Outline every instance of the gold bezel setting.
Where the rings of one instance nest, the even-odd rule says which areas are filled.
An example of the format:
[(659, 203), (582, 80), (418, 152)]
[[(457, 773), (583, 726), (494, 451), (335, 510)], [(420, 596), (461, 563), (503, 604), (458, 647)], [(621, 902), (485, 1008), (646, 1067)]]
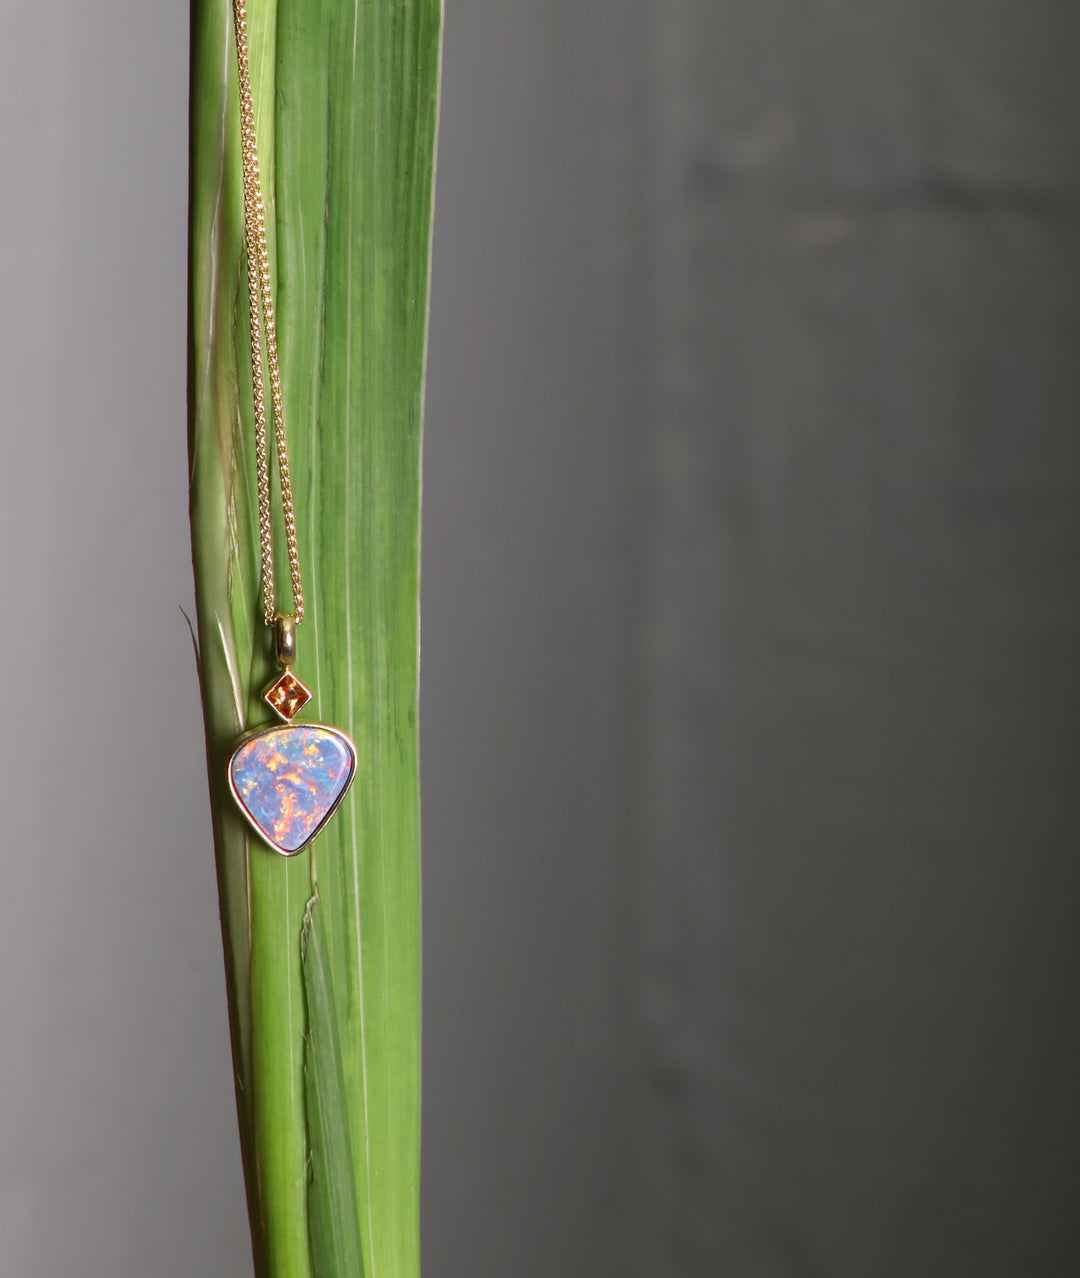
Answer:
[[(345, 733), (333, 726), (316, 723), (291, 724), (286, 723), (268, 725), (245, 733), (236, 743), (228, 758), (226, 773), (229, 787), (239, 810), (251, 828), (266, 845), (283, 856), (294, 856), (307, 849), (328, 823), (347, 794), (355, 778), (357, 766), (357, 753), (355, 745)], [(248, 808), (235, 782), (233, 768), (234, 761), (242, 749), (252, 741), (262, 737), (292, 730), (312, 730), (333, 736), (344, 745), (350, 761), (349, 775), (341, 789), (304, 841), (293, 849), (285, 847), (267, 832)]]

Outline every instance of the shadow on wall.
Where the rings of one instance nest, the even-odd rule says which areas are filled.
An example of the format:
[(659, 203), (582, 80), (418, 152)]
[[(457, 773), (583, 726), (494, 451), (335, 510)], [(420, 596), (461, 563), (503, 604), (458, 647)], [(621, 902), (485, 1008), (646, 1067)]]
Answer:
[(476, 1), (448, 12), (425, 486), (426, 1254), (448, 1273), (947, 1275), (1067, 1274), (1076, 1247), (1073, 1088), (1080, 1048), (1067, 993), (1077, 973), (1074, 923), (1079, 825), (1070, 761), (1079, 756), (1080, 318), (1080, 94), (1071, 64), (1080, 18), (1048, 0), (1012, 14), (963, 3), (828, 7), (589, 2), (509, 7)]

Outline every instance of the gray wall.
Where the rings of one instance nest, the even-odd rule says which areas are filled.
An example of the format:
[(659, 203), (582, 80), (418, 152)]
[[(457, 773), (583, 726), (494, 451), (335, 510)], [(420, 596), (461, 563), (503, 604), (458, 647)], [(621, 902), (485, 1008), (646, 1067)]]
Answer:
[(185, 339), (187, 15), (179, 3), (0, 2), (0, 519), (5, 728), (0, 734), (0, 850), (0, 1274), (7, 1278), (210, 1278), (251, 1272), (232, 1090), (220, 942), (193, 650), (179, 604), (191, 608), (192, 586), (186, 528)]
[[(1072, 1274), (1076, 1269), (1078, 807), (1075, 781), (1080, 715), (1080, 78), (1080, 11), (1063, 0), (840, 0), (809, 6), (789, 0), (449, 0), (426, 446), (423, 703), (425, 863), (425, 1261), (428, 1278), (549, 1278), (549, 1274), (777, 1278)], [(181, 3), (39, 4), (0, 3), (0, 510), (7, 718), (0, 759), (4, 868), (0, 921), (0, 1276), (176, 1277), (249, 1274), (193, 661), (180, 605), (191, 600), (183, 458), (186, 16)]]

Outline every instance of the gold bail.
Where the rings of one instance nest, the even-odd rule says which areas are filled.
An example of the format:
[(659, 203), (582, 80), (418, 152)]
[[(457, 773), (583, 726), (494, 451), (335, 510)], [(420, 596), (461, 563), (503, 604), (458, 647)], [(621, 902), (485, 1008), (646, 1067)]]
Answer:
[(296, 624), (294, 614), (279, 615), (275, 615), (275, 653), (278, 664), (284, 669), (290, 668), (294, 663), (296, 655)]

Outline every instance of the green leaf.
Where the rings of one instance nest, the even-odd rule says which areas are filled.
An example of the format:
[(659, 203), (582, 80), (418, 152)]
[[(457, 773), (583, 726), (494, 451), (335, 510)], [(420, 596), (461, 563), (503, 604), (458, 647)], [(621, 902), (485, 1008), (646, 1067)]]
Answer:
[(363, 1261), (348, 1118), (348, 1108), (336, 1024), (331, 972), (325, 958), (315, 895), (309, 904), (301, 943), (307, 1023), (305, 1093), (308, 1138), (311, 1149), (308, 1197), (310, 1249), (314, 1278), (334, 1278), (338, 1275), (363, 1275)]
[[(334, 1158), (331, 1188), (351, 1183), (367, 1278), (414, 1278), (419, 1273), (420, 917), (417, 712), (420, 447), (441, 19), (441, 0), (248, 0), (252, 79), (270, 252), (276, 286), (280, 357), (307, 615), (299, 631), (297, 674), (315, 693), (307, 717), (348, 731), (358, 750), (357, 781), (312, 851), (286, 859), (267, 849), (238, 817), (226, 781), (226, 760), (241, 731), (271, 718), (259, 695), (271, 671), (271, 646), (258, 603), (258, 542), (236, 80), (230, 0), (192, 0), (189, 420), (192, 534), (203, 698), (238, 1110), (256, 1268), (259, 1278), (334, 1273), (322, 1246), (347, 1246), (348, 1221), (315, 1221), (324, 1206), (308, 1199), (309, 1168)], [(309, 1112), (346, 1125), (345, 1140), (320, 1144), (308, 1132)], [(307, 902), (318, 897), (303, 964), (301, 942)]]

